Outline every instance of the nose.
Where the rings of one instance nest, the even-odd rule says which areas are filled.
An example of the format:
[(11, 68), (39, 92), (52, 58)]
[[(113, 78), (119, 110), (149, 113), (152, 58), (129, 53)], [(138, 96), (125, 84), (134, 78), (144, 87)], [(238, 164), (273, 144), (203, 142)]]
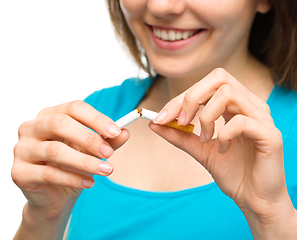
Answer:
[(186, 5), (185, 0), (149, 0), (147, 6), (150, 12), (154, 15), (158, 17), (162, 17), (173, 16), (181, 14), (185, 11), (186, 7)]

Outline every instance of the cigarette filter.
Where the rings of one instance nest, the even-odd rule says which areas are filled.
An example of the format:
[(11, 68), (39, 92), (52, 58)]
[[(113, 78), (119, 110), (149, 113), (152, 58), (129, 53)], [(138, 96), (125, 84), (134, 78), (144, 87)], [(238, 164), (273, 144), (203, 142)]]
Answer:
[(195, 126), (192, 124), (191, 124), (184, 126), (178, 125), (178, 120), (174, 119), (176, 120), (174, 120), (171, 122), (167, 124), (166, 125), (166, 126), (177, 129), (187, 132), (192, 133), (194, 129)]

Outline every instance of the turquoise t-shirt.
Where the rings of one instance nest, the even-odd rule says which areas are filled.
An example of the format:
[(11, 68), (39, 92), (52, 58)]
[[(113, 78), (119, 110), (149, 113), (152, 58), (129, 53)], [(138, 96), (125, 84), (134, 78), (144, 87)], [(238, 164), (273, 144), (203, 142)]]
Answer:
[[(115, 239), (124, 240), (141, 240), (164, 239), (176, 240), (199, 239), (205, 240), (216, 239), (240, 240), (253, 239), (248, 225), (242, 213), (232, 200), (223, 193), (214, 182), (200, 187), (173, 192), (152, 192), (129, 188), (113, 182), (108, 177), (94, 176), (95, 184), (92, 189), (84, 190), (76, 203), (72, 213), (68, 234), (68, 239), (73, 240)], [(268, 100), (275, 123), (283, 135), (286, 178), (289, 193), (295, 207), (297, 207), (297, 161), (295, 151), (297, 140), (297, 94), (293, 91), (289, 91), (275, 86)], [(122, 85), (98, 91), (89, 96), (85, 101), (101, 112), (116, 120), (137, 107), (138, 104), (144, 96), (152, 81), (148, 79), (141, 81), (135, 79), (125, 80)]]

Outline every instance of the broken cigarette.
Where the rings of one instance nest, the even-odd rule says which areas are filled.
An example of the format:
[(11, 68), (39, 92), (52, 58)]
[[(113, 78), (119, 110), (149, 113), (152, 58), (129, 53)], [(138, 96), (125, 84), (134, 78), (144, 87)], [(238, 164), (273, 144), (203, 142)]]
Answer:
[[(140, 108), (132, 111), (115, 122), (121, 129), (125, 127), (131, 123), (139, 118), (144, 118), (148, 120), (153, 121), (158, 114), (158, 113), (153, 111), (142, 108)], [(190, 124), (186, 126), (182, 126), (177, 124), (177, 120), (176, 119), (171, 122), (167, 124), (166, 125), (166, 126), (177, 129), (187, 132), (192, 133), (194, 129), (194, 125), (192, 124)]]

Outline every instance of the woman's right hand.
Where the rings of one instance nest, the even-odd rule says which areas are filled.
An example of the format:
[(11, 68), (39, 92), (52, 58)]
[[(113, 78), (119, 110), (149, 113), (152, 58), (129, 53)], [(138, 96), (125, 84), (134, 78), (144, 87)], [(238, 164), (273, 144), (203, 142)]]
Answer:
[(126, 142), (130, 135), (127, 130), (120, 130), (118, 126), (110, 119), (82, 101), (75, 101), (53, 107), (47, 108), (40, 112), (36, 119), (23, 123), (19, 129), (19, 141), (16, 145), (14, 151), (15, 156), (12, 171), (12, 178), (16, 185), (21, 189), (28, 201), (27, 206), (27, 211), (37, 219), (53, 220), (58, 217), (76, 201), (82, 190), (93, 186), (94, 182), (92, 176), (95, 174), (105, 176), (110, 175), (114, 168), (108, 163), (100, 159), (107, 159), (112, 155), (114, 150), (118, 148)]

